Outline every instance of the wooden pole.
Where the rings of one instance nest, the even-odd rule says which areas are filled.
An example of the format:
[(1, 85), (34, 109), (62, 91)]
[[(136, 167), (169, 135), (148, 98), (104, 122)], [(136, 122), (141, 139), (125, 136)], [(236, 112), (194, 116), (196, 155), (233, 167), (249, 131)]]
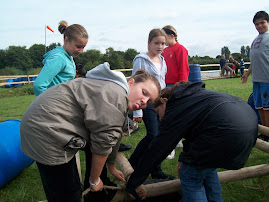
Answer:
[(269, 153), (269, 143), (258, 138), (254, 147), (261, 150), (262, 151)]
[(128, 160), (125, 156), (123, 152), (118, 152), (118, 154), (116, 160), (119, 166), (121, 171), (123, 172), (125, 179), (127, 179), (128, 181), (128, 179), (133, 172), (134, 170)]
[(28, 80), (28, 84), (30, 84), (30, 78), (28, 74), (27, 76)]
[(221, 183), (225, 183), (230, 182), (242, 180), (252, 178), (258, 177), (266, 175), (269, 175), (269, 164), (263, 164), (261, 165), (253, 166), (244, 168), (237, 170), (231, 170), (220, 172), (218, 172), (218, 175)]
[(258, 131), (262, 134), (269, 137), (269, 128), (265, 126), (259, 124), (258, 127)]
[[(236, 181), (252, 178), (258, 177), (266, 175), (269, 175), (269, 164), (264, 164), (260, 165), (244, 168), (237, 170), (231, 170), (220, 172), (218, 172), (219, 179), (221, 184)], [(145, 185), (141, 186), (145, 191), (147, 194), (147, 198), (158, 196), (171, 193), (179, 192), (181, 188), (181, 183), (179, 179), (175, 180), (174, 180)], [(123, 193), (119, 193), (113, 198), (112, 202), (118, 202), (125, 201), (127, 196)]]

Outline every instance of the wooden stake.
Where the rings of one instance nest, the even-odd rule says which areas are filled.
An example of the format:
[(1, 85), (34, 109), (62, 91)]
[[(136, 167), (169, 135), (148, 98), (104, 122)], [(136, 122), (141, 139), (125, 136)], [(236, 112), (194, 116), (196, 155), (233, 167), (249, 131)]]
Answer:
[(262, 134), (269, 137), (269, 128), (265, 126), (259, 124), (258, 127), (258, 131)]
[(254, 147), (261, 150), (262, 151), (269, 153), (269, 143), (258, 138)]

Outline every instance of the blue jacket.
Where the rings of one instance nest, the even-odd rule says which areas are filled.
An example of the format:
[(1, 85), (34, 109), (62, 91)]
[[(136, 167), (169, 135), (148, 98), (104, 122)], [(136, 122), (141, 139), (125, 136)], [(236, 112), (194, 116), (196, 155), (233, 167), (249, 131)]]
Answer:
[(36, 96), (40, 94), (50, 87), (55, 85), (61, 83), (74, 79), (76, 73), (76, 69), (74, 61), (72, 56), (67, 55), (69, 54), (61, 47), (59, 46), (45, 54), (44, 57), (43, 63), (44, 65), (42, 69), (34, 83), (34, 92)]

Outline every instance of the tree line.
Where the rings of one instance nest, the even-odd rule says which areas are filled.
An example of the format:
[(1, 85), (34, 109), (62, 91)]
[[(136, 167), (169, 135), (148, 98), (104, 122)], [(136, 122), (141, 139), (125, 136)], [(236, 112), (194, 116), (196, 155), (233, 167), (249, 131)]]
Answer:
[[(26, 46), (10, 46), (4, 50), (0, 49), (0, 75), (9, 75), (32, 74), (38, 74), (43, 66), (42, 62), (45, 51), (45, 44), (35, 44), (28, 48), (27, 50)], [(134, 58), (139, 52), (134, 49), (130, 48), (125, 51), (118, 51), (114, 49), (110, 47), (106, 49), (105, 53), (101, 53), (99, 50), (93, 49), (88, 50), (80, 54), (78, 57), (74, 58), (76, 64), (82, 64), (88, 71), (96, 66), (105, 62), (109, 62), (112, 69), (127, 69), (132, 68), (132, 62)], [(214, 58), (207, 56), (199, 56), (189, 56), (189, 64), (215, 64), (219, 63), (220, 55), (219, 55)], [(249, 61), (249, 53), (250, 49), (249, 46), (241, 46), (241, 53), (232, 53), (234, 58), (234, 59), (238, 60), (239, 55), (242, 55), (245, 61)], [(225, 55), (227, 60), (231, 53), (228, 47), (224, 46), (221, 50), (221, 55)], [(47, 51), (53, 50), (56, 46), (61, 46), (61, 43), (53, 43), (46, 47)]]

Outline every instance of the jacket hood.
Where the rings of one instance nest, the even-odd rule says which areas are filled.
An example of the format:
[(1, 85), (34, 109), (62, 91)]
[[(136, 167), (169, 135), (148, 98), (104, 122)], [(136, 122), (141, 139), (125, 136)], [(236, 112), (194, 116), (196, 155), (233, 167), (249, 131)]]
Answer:
[(129, 95), (129, 89), (127, 81), (123, 73), (118, 71), (112, 70), (111, 71), (110, 66), (108, 62), (103, 63), (105, 64), (101, 64), (97, 66), (91, 70), (87, 72), (86, 77), (87, 78), (102, 80), (109, 81), (113, 82), (119, 85), (124, 88), (128, 95)]
[[(141, 53), (137, 55), (136, 55), (133, 61), (138, 58), (142, 58), (146, 60), (151, 61), (149, 57), (146, 53)], [(158, 56), (161, 58), (163, 58), (163, 56), (161, 55)]]
[(57, 47), (50, 51), (44, 54), (44, 57), (43, 64), (45, 64), (45, 61), (51, 56), (55, 54), (62, 54), (71, 59), (72, 59), (72, 56), (68, 56), (70, 55), (65, 51), (65, 49), (60, 46), (57, 46)]
[(135, 61), (135, 59), (140, 57), (146, 59), (146, 60), (150, 60), (148, 55), (145, 53), (141, 53), (137, 55), (136, 55), (134, 59)]

